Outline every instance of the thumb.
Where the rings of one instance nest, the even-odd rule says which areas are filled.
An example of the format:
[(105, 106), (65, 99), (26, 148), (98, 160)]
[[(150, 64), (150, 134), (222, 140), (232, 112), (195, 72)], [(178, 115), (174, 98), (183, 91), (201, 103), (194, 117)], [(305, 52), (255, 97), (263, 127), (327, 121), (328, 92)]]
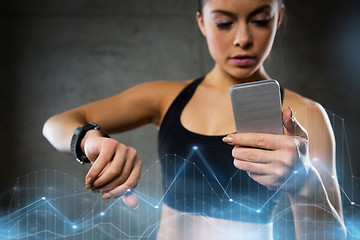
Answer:
[(122, 196), (123, 202), (129, 207), (134, 208), (132, 209), (137, 209), (138, 207), (138, 199), (135, 193), (134, 193), (130, 191), (126, 191)]
[(290, 107), (283, 111), (283, 122), (285, 127), (287, 131), (287, 135), (303, 137), (302, 138), (308, 139), (308, 134), (305, 128), (302, 127), (299, 123), (294, 116), (293, 111)]

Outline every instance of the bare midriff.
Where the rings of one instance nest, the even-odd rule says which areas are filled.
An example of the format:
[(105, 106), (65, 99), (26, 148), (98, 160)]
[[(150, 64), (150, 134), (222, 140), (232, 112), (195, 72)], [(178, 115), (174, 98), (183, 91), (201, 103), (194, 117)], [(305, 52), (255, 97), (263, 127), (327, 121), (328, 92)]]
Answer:
[(162, 213), (160, 225), (157, 237), (157, 240), (166, 240), (164, 239), (181, 240), (203, 239), (210, 240), (230, 240), (234, 239), (238, 240), (240, 239), (253, 240), (265, 239), (272, 240), (272, 223), (264, 224), (234, 221), (196, 215), (189, 213), (180, 212), (164, 204), (162, 205)]

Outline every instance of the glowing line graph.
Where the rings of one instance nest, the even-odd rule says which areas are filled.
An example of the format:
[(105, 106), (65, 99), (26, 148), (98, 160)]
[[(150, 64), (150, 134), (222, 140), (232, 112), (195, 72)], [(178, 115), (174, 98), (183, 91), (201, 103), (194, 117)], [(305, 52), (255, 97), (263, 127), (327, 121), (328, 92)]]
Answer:
[[(142, 194), (134, 189), (130, 190), (132, 191), (138, 195), (143, 200), (149, 205), (155, 207), (153, 208), (158, 208), (164, 198), (179, 176), (184, 170), (186, 166), (192, 164), (200, 173), (204, 178), (206, 181), (208, 185), (214, 192), (217, 197), (221, 200), (223, 199), (213, 190), (213, 187), (209, 181), (206, 177), (206, 176), (196, 164), (197, 163), (191, 162), (191, 158), (194, 154), (195, 152), (199, 156), (203, 163), (206, 163), (206, 160), (202, 154), (198, 150), (198, 148), (193, 148), (187, 158), (185, 159), (178, 156), (174, 155), (173, 156), (184, 161), (176, 174), (174, 178), (167, 188), (164, 191), (164, 193), (160, 199), (157, 204), (152, 204), (147, 201), (144, 200), (147, 198), (143, 197), (142, 198)], [(285, 185), (287, 181), (281, 186), (279, 190), (268, 199), (265, 204), (262, 205), (261, 209), (256, 208), (252, 208), (246, 205), (241, 203), (241, 201), (248, 200), (252, 201), (254, 203), (258, 203), (250, 199), (246, 196), (245, 196), (237, 201), (234, 200), (225, 189), (220, 182), (216, 176), (214, 172), (208, 164), (205, 164), (209, 171), (214, 174), (213, 177), (214, 177), (226, 196), (227, 196), (229, 201), (235, 203), (252, 211), (258, 213), (266, 206), (268, 202), (272, 200), (275, 197), (276, 193), (280, 191), (283, 186), (284, 185)], [(162, 158), (167, 157), (171, 155), (167, 155)]]
[[(106, 213), (111, 211), (111, 208), (115, 206), (119, 201), (119, 199), (109, 205), (106, 209), (100, 212), (104, 214), (97, 214), (96, 216), (91, 216), (94, 213), (95, 205), (84, 216), (77, 219), (73, 219), (71, 220), (51, 203), (57, 200), (63, 200), (68, 198), (83, 197), (87, 193), (76, 193), (66, 196), (58, 196), (53, 198), (43, 197), (16, 211), (4, 218), (0, 219), (1, 226), (5, 224), (9, 234), (15, 229), (18, 228), (19, 223), (28, 218), (35, 217), (35, 218), (40, 214), (46, 214), (48, 219), (53, 217), (64, 223), (65, 228), (74, 230), (83, 229), (82, 233), (86, 233), (84, 226), (93, 226), (93, 228), (102, 224), (91, 224), (95, 221), (100, 218)], [(157, 204), (151, 204), (151, 202), (156, 202), (155, 198), (150, 201), (149, 197), (136, 190), (132, 190), (146, 203), (155, 208), (160, 205), (161, 200), (163, 199), (166, 193), (172, 185), (171, 183), (169, 187), (165, 192), (165, 193)], [(55, 233), (54, 231), (49, 230), (39, 231), (37, 234), (47, 233), (62, 237), (73, 236), (74, 234), (67, 235)], [(188, 160), (183, 159), (183, 168), (180, 168), (176, 176), (180, 176), (179, 175), (184, 169)], [(258, 211), (258, 209), (254, 209), (247, 206), (238, 201), (233, 202), (254, 211)], [(148, 228), (139, 236), (143, 236), (149, 230)], [(195, 149), (188, 155), (191, 157), (197, 149)], [(230, 200), (230, 196), (222, 186), (221, 186)], [(97, 196), (95, 204), (99, 201), (100, 197)], [(137, 236), (131, 235), (124, 234), (128, 237), (135, 237)], [(13, 238), (17, 239), (21, 239), (21, 235)], [(27, 236), (32, 236), (36, 233), (27, 234)], [(212, 189), (212, 187), (209, 181), (207, 182)], [(155, 232), (154, 228), (149, 232)], [(204, 172), (200, 173), (205, 177)], [(200, 171), (200, 170), (196, 165), (196, 169)], [(201, 154), (202, 160), (205, 160)], [(0, 236), (4, 237), (5, 235), (1, 234)], [(218, 184), (221, 185), (221, 184), (218, 180)], [(123, 234), (123, 231), (118, 231)], [(87, 220), (90, 215), (91, 218)], [(158, 227), (158, 224), (154, 225)]]
[[(79, 229), (83, 229), (82, 232), (66, 235), (60, 234), (50, 230), (40, 231), (37, 233), (31, 233), (25, 236), (34, 236), (38, 234), (47, 233), (62, 237), (64, 237), (80, 235), (88, 231), (84, 226), (93, 226), (90, 228), (94, 228), (108, 224), (116, 229), (125, 236), (129, 238), (134, 238), (134, 239), (146, 236), (146, 234), (150, 229), (150, 234), (154, 232), (161, 222), (148, 226), (142, 234), (136, 236), (134, 235), (130, 235), (120, 229), (113, 224), (109, 223), (102, 223), (92, 224), (93, 221), (103, 217), (105, 213), (110, 212), (113, 207), (119, 203), (120, 199), (116, 199), (116, 201), (110, 204), (106, 209), (101, 211), (101, 213), (94, 216), (89, 220), (85, 220), (95, 208), (95, 206), (92, 207), (92, 210), (83, 217), (76, 220), (71, 220), (53, 205), (51, 202), (68, 198), (85, 196), (88, 193), (77, 193), (71, 195), (52, 198), (43, 197), (28, 205), (14, 212), (5, 218), (0, 219), (0, 225), (7, 225), (9, 233), (16, 228), (20, 222), (31, 215), (31, 214), (36, 216), (40, 213), (44, 213), (49, 215), (48, 218), (53, 216), (66, 224), (67, 228), (75, 230)], [(171, 183), (169, 187), (165, 192), (165, 193), (157, 204), (150, 204), (157, 201), (154, 199), (150, 201), (149, 196), (145, 195), (138, 191), (132, 190), (146, 203), (155, 208), (156, 208), (164, 197), (166, 193), (172, 185)], [(263, 205), (261, 209), (257, 209), (249, 207), (241, 203), (241, 201), (234, 201), (222, 186), (222, 188), (230, 200), (231, 201), (249, 209), (258, 212), (266, 205), (269, 200)], [(39, 208), (45, 205), (49, 207), (51, 211), (47, 209), (43, 210), (39, 210)], [(185, 168), (181, 168), (176, 176), (178, 176)], [(23, 237), (19, 236), (17, 237), (11, 237), (11, 239), (20, 239)], [(183, 166), (185, 166), (187, 160), (183, 159)], [(95, 203), (99, 201), (100, 197), (97, 196)], [(294, 172), (287, 181), (296, 173)], [(1, 234), (2, 237), (8, 236)], [(192, 156), (194, 152), (188, 155)], [(221, 185), (221, 184), (218, 180), (218, 184)], [(283, 186), (287, 183), (285, 182), (282, 186)], [(280, 191), (282, 187), (277, 190)]]
[[(173, 180), (170, 184), (168, 188), (165, 190), (164, 194), (159, 201), (159, 203), (155, 206), (159, 206), (159, 205), (162, 201), (168, 192), (179, 176), (183, 171), (185, 169), (186, 165), (187, 162), (185, 160), (184, 162), (179, 170), (176, 174)], [(188, 156), (188, 157), (190, 160), (193, 154), (193, 151), (192, 150)], [(166, 155), (165, 157), (167, 157)]]
[[(199, 152), (198, 148), (193, 148), (193, 149), (189, 155), (189, 156), (193, 156), (194, 152), (195, 153), (199, 156), (201, 160), (212, 175), (212, 176), (220, 187), (224, 193), (228, 198), (228, 201), (238, 204), (240, 206), (247, 208), (247, 209), (257, 213), (261, 212), (264, 207), (275, 197), (276, 193), (280, 191), (287, 182), (289, 179), (279, 188), (277, 192), (272, 195), (260, 209), (258, 208), (253, 208), (242, 203), (240, 202), (242, 201), (249, 200), (253, 202), (254, 204), (258, 203), (254, 201), (246, 196), (242, 197), (239, 201), (235, 201), (225, 189), (216, 176), (216, 175), (207, 162), (204, 156)], [(164, 194), (161, 198), (161, 200), (163, 200), (166, 194), (170, 189), (172, 186), (174, 182), (185, 168), (186, 164), (190, 165), (191, 164), (195, 166), (195, 167), (204, 178), (210, 188), (218, 198), (222, 201), (222, 198), (213, 190), (214, 186), (209, 182), (204, 173), (197, 165), (196, 163), (192, 162), (191, 163), (191, 158), (185, 159), (178, 156), (176, 156), (177, 158), (182, 160), (184, 162), (171, 183), (164, 192)], [(161, 201), (159, 201), (159, 203), (154, 207), (159, 206), (159, 205)], [(165, 156), (168, 157), (169, 155)], [(291, 178), (292, 174), (290, 177)]]
[[(142, 202), (142, 207), (146, 209), (142, 212), (126, 208), (120, 198), (107, 202), (99, 196), (84, 191), (83, 187), (75, 181), (70, 181), (69, 186), (79, 186), (80, 192), (72, 191), (70, 187), (61, 192), (62, 188), (57, 187), (63, 183), (61, 181), (56, 184), (54, 190), (58, 194), (52, 197), (42, 193), (40, 198), (35, 198), (35, 200), (27, 205), (0, 217), (0, 239), (22, 239), (35, 237), (41, 239), (57, 239), (61, 238), (65, 239), (78, 236), (80, 240), (88, 233), (92, 236), (98, 235), (107, 236), (110, 240), (114, 237), (118, 237), (118, 239), (140, 239), (153, 237), (160, 225), (171, 221), (189, 213), (183, 213), (179, 215), (160, 220), (158, 215), (160, 211), (159, 207), (166, 194), (175, 183), (178, 177), (185, 168), (191, 164), (203, 176), (204, 180), (209, 187), (213, 188), (210, 182), (198, 166), (190, 160), (196, 154), (201, 160), (212, 175), (224, 193), (223, 198), (214, 192), (217, 197), (222, 200), (226, 196), (228, 201), (255, 212), (259, 213), (268, 203), (285, 185), (292, 177), (301, 170), (296, 170), (259, 209), (243, 204), (242, 201), (250, 200), (245, 197), (240, 199), (233, 199), (227, 190), (231, 183), (231, 177), (225, 188), (218, 179), (210, 166), (206, 164), (206, 160), (198, 147), (194, 147), (184, 160), (178, 156), (171, 156), (183, 161), (183, 168), (180, 168), (169, 186), (160, 197), (155, 198), (139, 190), (131, 189), (139, 198)], [(90, 201), (89, 208), (86, 207), (82, 209), (82, 214), (69, 214), (58, 203), (88, 198), (91, 194), (93, 201)], [(116, 221), (112, 221), (117, 218), (120, 219), (114, 212), (127, 213), (129, 216), (125, 225), (136, 222), (144, 227), (134, 233), (124, 227), (122, 220)], [(347, 223), (348, 229), (348, 233), (351, 237), (360, 238), (359, 220)], [(348, 159), (350, 159), (350, 153), (347, 142), (347, 137), (344, 126), (342, 125), (343, 142), (345, 146), (343, 148), (348, 155)], [(345, 191), (341, 185), (339, 185), (340, 190), (346, 197), (352, 207), (360, 207)], [(141, 178), (146, 177), (152, 169), (158, 167), (161, 163), (157, 160), (147, 169), (142, 173)], [(291, 206), (274, 215), (270, 221), (274, 221), (281, 216), (284, 212), (291, 211)], [(14, 191), (20, 191), (22, 187), (19, 177)], [(25, 190), (37, 191), (45, 190), (37, 186), (35, 187), (29, 187)], [(360, 179), (353, 174), (353, 170), (350, 161), (349, 163), (352, 179)], [(211, 223), (211, 218), (206, 218), (206, 214), (204, 220)], [(223, 231), (229, 231), (216, 225), (216, 227)], [(153, 218), (154, 222), (149, 222), (146, 218)], [(324, 166), (324, 170), (331, 176), (331, 174)], [(64, 194), (59, 196), (59, 191)], [(63, 179), (67, 178), (66, 173)], [(23, 223), (27, 227), (22, 227)], [(150, 214), (145, 213), (147, 210)]]
[[(20, 239), (25, 237), (29, 237), (37, 235), (41, 235), (43, 233), (50, 233), (62, 237), (67, 237), (80, 235), (90, 230), (85, 226), (91, 226), (91, 228), (96, 228), (101, 225), (108, 224), (112, 226), (124, 235), (131, 238), (138, 238), (138, 236), (131, 236), (122, 230), (117, 226), (111, 223), (102, 222), (94, 225), (90, 223), (95, 220), (104, 216), (104, 214), (98, 214), (91, 219), (81, 222), (77, 220), (72, 221), (63, 214), (49, 202), (53, 200), (40, 199), (35, 202), (30, 204), (21, 210), (27, 210), (19, 216), (15, 213), (11, 215), (17, 215), (11, 219), (11, 216), (4, 219), (4, 217), (2, 220), (0, 236), (3, 240), (6, 236), (10, 239)], [(41, 213), (47, 214), (48, 218), (52, 216), (57, 219), (61, 222), (63, 222), (67, 230), (75, 230), (81, 227), (84, 231), (67, 234), (60, 234), (59, 232), (55, 232), (51, 230), (43, 230), (38, 232), (30, 233), (26, 233), (26, 235), (20, 235), (16, 236), (4, 234), (4, 230), (3, 225), (7, 225), (7, 232), (11, 234), (21, 221), (25, 220), (33, 215), (43, 214)], [(42, 206), (48, 206), (55, 211), (43, 210), (38, 210)], [(35, 205), (35, 208), (27, 209), (25, 208)], [(115, 203), (119, 201), (118, 198)]]

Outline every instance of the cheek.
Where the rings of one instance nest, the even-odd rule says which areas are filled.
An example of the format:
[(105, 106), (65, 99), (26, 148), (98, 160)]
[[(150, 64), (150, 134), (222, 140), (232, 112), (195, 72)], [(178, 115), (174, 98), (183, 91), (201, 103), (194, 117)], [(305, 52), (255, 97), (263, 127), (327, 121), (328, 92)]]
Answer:
[(266, 58), (269, 54), (272, 48), (272, 47), (274, 40), (275, 35), (275, 31), (270, 31), (268, 32), (258, 33), (256, 37), (257, 41), (256, 40), (258, 47), (260, 53), (261, 51), (264, 55), (263, 58)]
[(229, 37), (223, 35), (211, 34), (212, 35), (208, 35), (207, 40), (209, 51), (214, 60), (219, 60), (225, 56), (227, 54), (229, 46), (231, 46), (230, 40), (229, 42)]

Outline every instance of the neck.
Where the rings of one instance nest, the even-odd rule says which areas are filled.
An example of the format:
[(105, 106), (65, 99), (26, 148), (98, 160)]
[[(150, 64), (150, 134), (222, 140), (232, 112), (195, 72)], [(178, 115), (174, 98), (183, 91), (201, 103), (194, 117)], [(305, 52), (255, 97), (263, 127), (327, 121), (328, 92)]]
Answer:
[(250, 76), (245, 78), (237, 78), (224, 71), (219, 67), (216, 64), (215, 67), (206, 75), (205, 79), (204, 79), (206, 83), (215, 87), (223, 89), (229, 91), (230, 87), (236, 84), (246, 83), (251, 82), (270, 79), (269, 75), (266, 72), (263, 66), (262, 66), (254, 73)]

